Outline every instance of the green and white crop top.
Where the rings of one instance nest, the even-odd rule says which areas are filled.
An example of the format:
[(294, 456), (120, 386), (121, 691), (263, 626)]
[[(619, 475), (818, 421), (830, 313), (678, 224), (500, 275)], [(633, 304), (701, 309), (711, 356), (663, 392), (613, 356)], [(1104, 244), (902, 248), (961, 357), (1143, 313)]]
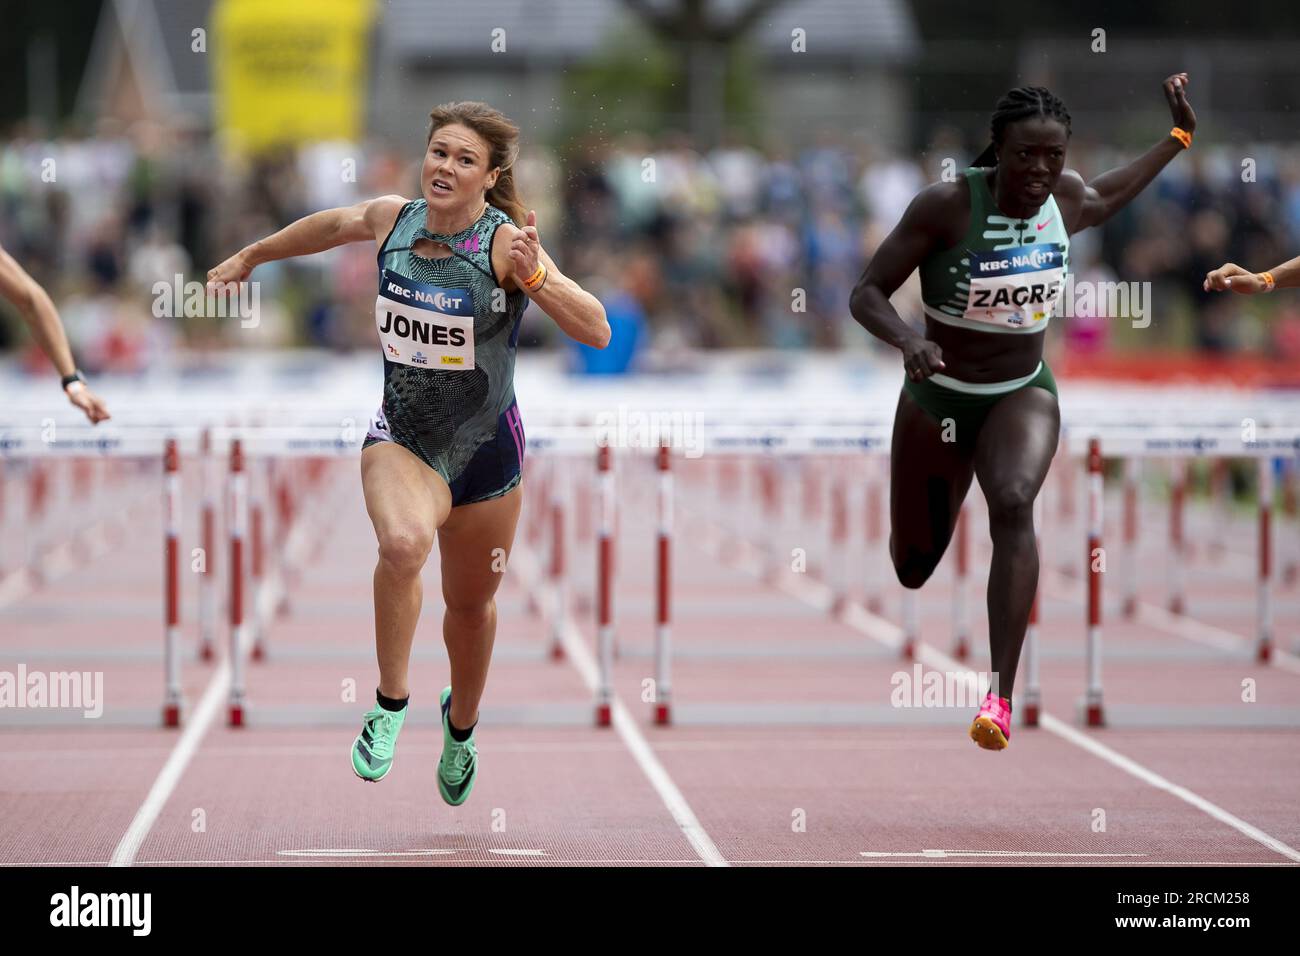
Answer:
[(972, 167), (964, 170), (971, 196), (970, 223), (966, 234), (958, 244), (928, 257), (920, 267), (924, 313), (932, 319), (951, 326), (992, 333), (1031, 334), (1045, 330), (1064, 289), (1069, 259), (1069, 237), (1055, 198), (1050, 195), (1033, 217), (1023, 220), (1005, 216), (997, 208), (982, 168)]

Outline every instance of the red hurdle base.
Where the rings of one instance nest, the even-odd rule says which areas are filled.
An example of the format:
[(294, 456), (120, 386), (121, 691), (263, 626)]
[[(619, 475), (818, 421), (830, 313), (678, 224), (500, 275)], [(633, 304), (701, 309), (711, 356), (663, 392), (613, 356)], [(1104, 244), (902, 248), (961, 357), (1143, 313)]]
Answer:
[(1024, 702), (1022, 713), (1023, 725), (1029, 727), (1035, 727), (1039, 726), (1040, 714), (1040, 706), (1037, 700)]
[(609, 703), (597, 704), (596, 713), (596, 725), (602, 727), (610, 726), (612, 722), (611, 708)]
[(235, 703), (230, 705), (228, 713), (228, 725), (232, 727), (240, 727), (244, 726), (244, 722), (245, 712), (242, 703)]
[(171, 728), (179, 727), (181, 722), (181, 708), (179, 703), (169, 703), (164, 705), (162, 718), (164, 727)]
[(670, 708), (667, 703), (661, 703), (656, 706), (655, 713), (655, 725), (667, 726), (671, 724)]
[(1105, 726), (1102, 704), (1099, 702), (1088, 704), (1086, 710), (1086, 725), (1090, 727), (1101, 727)]
[(1260, 663), (1268, 663), (1272, 657), (1272, 643), (1267, 641), (1259, 645), (1257, 653), (1257, 661)]

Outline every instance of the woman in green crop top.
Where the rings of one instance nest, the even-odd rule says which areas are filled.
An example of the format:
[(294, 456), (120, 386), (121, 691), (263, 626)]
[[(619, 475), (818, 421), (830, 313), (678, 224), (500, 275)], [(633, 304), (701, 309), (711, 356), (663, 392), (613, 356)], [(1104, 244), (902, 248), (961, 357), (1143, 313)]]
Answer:
[[(1185, 96), (1187, 73), (1168, 76), (1162, 85), (1176, 128), (1135, 161), (1085, 183), (1078, 173), (1064, 168), (1071, 118), (1060, 100), (1042, 87), (1021, 87), (1000, 98), (991, 121), (992, 143), (961, 178), (922, 189), (868, 265), (851, 296), (851, 313), (869, 332), (900, 349), (906, 376), (896, 412), (891, 453), (891, 557), (901, 584), (918, 589), (930, 576), (946, 549), (972, 477), (977, 477), (988, 503), (993, 551), (987, 594), (994, 687), (971, 728), (971, 737), (988, 750), (1007, 747), (1014, 679), (1039, 573), (1031, 509), (1058, 445), (1059, 415), (1055, 382), (1042, 360), (1043, 336), (1068, 271), (1069, 235), (1105, 221), (1129, 202), (1190, 142), (1196, 118)], [(888, 299), (916, 268), (921, 272), (926, 331), (921, 335), (898, 316)]]

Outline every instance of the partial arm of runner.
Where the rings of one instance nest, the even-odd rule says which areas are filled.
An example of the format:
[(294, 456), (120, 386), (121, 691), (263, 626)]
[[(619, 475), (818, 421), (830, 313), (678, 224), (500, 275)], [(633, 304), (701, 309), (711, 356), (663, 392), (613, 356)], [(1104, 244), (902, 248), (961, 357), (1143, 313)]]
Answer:
[[(53, 363), (61, 378), (68, 378), (78, 372), (56, 307), (48, 294), (4, 249), (0, 248), (0, 295), (15, 305), (40, 349)], [(103, 401), (89, 390), (83, 380), (70, 382), (64, 389), (70, 401), (84, 412), (93, 425), (111, 417)]]
[(951, 213), (953, 184), (940, 183), (926, 187), (912, 201), (898, 224), (877, 250), (851, 294), (849, 306), (853, 316), (868, 332), (902, 351), (905, 370), (910, 379), (919, 381), (944, 368), (941, 349), (904, 321), (891, 304), (890, 297), (940, 242), (941, 232), (939, 225), (943, 216)]
[(1300, 286), (1300, 257), (1296, 257), (1265, 272), (1253, 273), (1234, 263), (1229, 262), (1207, 274), (1202, 287), (1207, 291), (1222, 291), (1227, 290), (1247, 295), (1270, 291), (1275, 288), (1292, 288)]
[(604, 307), (596, 297), (582, 288), (578, 283), (561, 273), (540, 244), (536, 227), (536, 214), (530, 210), (526, 225), (510, 235), (509, 257), (514, 268), (514, 278), (522, 290), (572, 339), (598, 349), (604, 349), (610, 342), (611, 332)]
[(302, 218), (268, 237), (255, 241), (208, 272), (208, 284), (246, 281), (254, 268), (261, 263), (312, 254), (352, 242), (378, 239), (381, 229), (385, 233), (390, 229), (397, 213), (406, 200), (399, 196), (383, 196), (350, 206), (321, 211)]
[(1104, 222), (1125, 206), (1142, 191), (1171, 160), (1189, 147), (1196, 124), (1196, 117), (1184, 93), (1189, 80), (1187, 73), (1179, 73), (1165, 79), (1163, 87), (1175, 127), (1186, 135), (1186, 141), (1179, 139), (1172, 131), (1133, 162), (1102, 174), (1086, 184), (1075, 170), (1062, 171), (1055, 194), (1066, 218), (1069, 231), (1073, 233)]

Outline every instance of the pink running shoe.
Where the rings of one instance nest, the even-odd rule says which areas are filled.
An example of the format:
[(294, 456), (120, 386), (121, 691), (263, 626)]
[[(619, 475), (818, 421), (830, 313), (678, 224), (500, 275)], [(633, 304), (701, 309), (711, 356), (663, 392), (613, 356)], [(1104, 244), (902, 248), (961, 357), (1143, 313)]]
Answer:
[(1009, 699), (997, 697), (991, 690), (985, 698), (978, 714), (970, 728), (969, 735), (981, 748), (992, 750), (1001, 750), (1007, 748), (1009, 744), (1011, 715), (1011, 707)]

